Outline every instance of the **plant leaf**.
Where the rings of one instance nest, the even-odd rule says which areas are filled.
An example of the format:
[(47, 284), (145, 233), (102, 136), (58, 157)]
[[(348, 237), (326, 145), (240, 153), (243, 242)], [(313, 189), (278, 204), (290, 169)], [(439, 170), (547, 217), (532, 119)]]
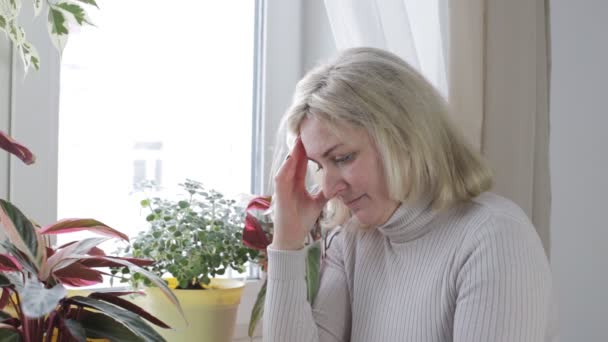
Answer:
[(256, 301), (254, 305), (251, 313), (249, 325), (248, 330), (248, 335), (250, 338), (253, 337), (254, 332), (257, 325), (263, 314), (264, 310), (264, 305), (266, 293), (267, 284), (267, 280), (265, 280), (257, 296)]
[(8, 319), (12, 318), (12, 317), (9, 313), (2, 311), (0, 311), (0, 322)]
[(35, 17), (39, 16), (40, 13), (42, 8), (43, 3), (42, 0), (33, 0), (34, 4), (34, 13)]
[(7, 18), (7, 20), (10, 20), (16, 18), (20, 11), (21, 5), (21, 0), (2, 0), (4, 1), (0, 1), (0, 14)]
[(308, 246), (306, 261), (306, 272), (307, 292), (307, 296), (309, 303), (313, 303), (315, 298), (318, 291), (320, 274), (320, 269), (321, 247), (320, 241), (319, 240)]
[(92, 5), (98, 8), (99, 8), (99, 7), (96, 2), (95, 0), (75, 0), (86, 4)]
[(126, 261), (141, 267), (145, 266), (149, 266), (155, 263), (155, 261), (150, 259), (145, 259), (125, 257), (117, 257), (107, 256), (102, 259), (89, 259), (81, 260), (82, 264), (89, 267), (120, 267), (124, 265), (113, 261), (114, 259), (118, 259)]
[[(2, 288), (0, 288), (0, 310), (2, 310), (6, 307), (9, 302), (10, 296), (10, 291), (2, 286)], [(5, 278), (7, 281), (9, 280)], [(0, 319), (1, 321), (1, 317)]]
[(5, 342), (21, 342), (22, 340), (19, 330), (12, 326), (7, 324), (0, 323), (0, 341)]
[(142, 338), (146, 341), (163, 341), (162, 337), (135, 313), (129, 311), (118, 307), (114, 305), (106, 303), (100, 300), (94, 298), (78, 296), (69, 297), (68, 301), (70, 302), (97, 310), (112, 318), (126, 327), (138, 336)]
[(44, 281), (54, 272), (70, 265), (78, 260), (73, 258), (74, 255), (80, 255), (88, 253), (92, 248), (108, 240), (108, 238), (86, 238), (75, 243), (54, 253), (43, 266), (40, 272), (40, 278)]
[(97, 292), (93, 292), (88, 297), (97, 299), (105, 301), (137, 314), (148, 321), (158, 326), (167, 329), (171, 327), (162, 321), (149, 313), (137, 305), (127, 300), (121, 298), (116, 295), (109, 293)]
[(65, 285), (77, 287), (88, 286), (96, 284), (103, 282), (102, 274), (107, 274), (97, 270), (95, 270), (85, 266), (78, 262), (74, 262), (74, 263), (66, 267), (56, 271), (52, 273), (61, 283)]
[(90, 20), (88, 19), (85, 11), (80, 5), (63, 1), (61, 1), (54, 5), (56, 6), (54, 7), (59, 8), (71, 14), (79, 25), (83, 25), (83, 23), (91, 24)]
[(270, 244), (270, 240), (260, 224), (256, 218), (252, 214), (247, 213), (245, 220), (245, 226), (243, 230), (242, 239), (243, 244), (251, 248), (261, 250), (265, 250), (268, 245)]
[(103, 313), (93, 312), (85, 310), (82, 314), (80, 321), (86, 332), (86, 337), (94, 339), (107, 339), (111, 341), (140, 341), (144, 342), (144, 340), (130, 330), (123, 324), (118, 322), (113, 318)]
[(72, 319), (68, 319), (63, 321), (71, 338), (77, 341), (86, 341), (86, 332), (84, 328), (78, 321)]
[(35, 279), (27, 279), (24, 287), (22, 291), (20, 291), (21, 304), (23, 312), (28, 318), (38, 318), (44, 316), (52, 311), (62, 299), (66, 296), (67, 292), (63, 285), (59, 284), (50, 289), (46, 289), (43, 283)]
[(11, 298), (11, 292), (10, 290), (3, 287), (4, 288), (0, 288), (0, 310), (4, 310), (4, 308), (8, 305), (9, 301)]
[(134, 295), (145, 296), (145, 293), (142, 291), (107, 291), (102, 289), (102, 290), (95, 292), (96, 293), (101, 293), (105, 295), (120, 296), (130, 295)]
[(0, 274), (0, 287), (10, 286), (11, 284), (10, 280), (2, 274)]
[(7, 24), (7, 30), (8, 35), (11, 40), (16, 46), (20, 46), (25, 40), (25, 32), (21, 26), (19, 26), (15, 20), (10, 20)]
[(168, 287), (166, 282), (159, 277), (155, 275), (149, 271), (134, 264), (126, 260), (119, 258), (114, 258), (98, 256), (92, 256), (83, 255), (79, 256), (74, 257), (80, 260), (84, 263), (85, 260), (104, 260), (124, 266), (128, 267), (132, 272), (140, 273), (144, 276), (160, 289), (163, 294), (168, 298), (171, 303), (175, 305), (183, 318), (187, 323), (187, 320), (182, 308), (177, 298), (171, 289)]
[(16, 248), (24, 253), (31, 261), (36, 266), (39, 268), (45, 258), (45, 247), (41, 237), (36, 231), (33, 225), (21, 211), (11, 203), (0, 198), (0, 226), (4, 228), (4, 232), (10, 241)]
[(16, 291), (20, 291), (24, 288), (24, 284), (23, 277), (22, 273), (16, 272), (4, 272), (2, 276), (9, 280), (9, 284), (15, 286)]
[(24, 270), (30, 273), (35, 274), (39, 273), (36, 266), (35, 266), (27, 255), (18, 249), (10, 242), (6, 240), (0, 242), (0, 246), (17, 260)]
[(51, 225), (43, 227), (40, 231), (41, 234), (49, 235), (54, 234), (59, 234), (80, 231), (87, 231), (114, 238), (119, 238), (128, 242), (129, 240), (128, 236), (110, 227), (99, 221), (92, 219), (72, 218), (70, 219), (63, 219)]
[(10, 255), (4, 254), (0, 254), (0, 271), (21, 271), (22, 268), (20, 264), (16, 259), (16, 258)]
[(61, 54), (66, 44), (69, 32), (66, 26), (66, 22), (65, 17), (62, 11), (54, 8), (52, 5), (49, 9), (48, 20), (48, 31), (52, 41), (54, 45), (58, 50)]
[(20, 45), (18, 47), (19, 53), (27, 73), (28, 68), (33, 65), (36, 70), (39, 70), (40, 61), (37, 49), (27, 41), (25, 41)]
[[(13, 139), (4, 132), (0, 131), (0, 149), (3, 149), (16, 156), (26, 164), (30, 164), (34, 163), (36, 158), (28, 148), (22, 145)], [(0, 17), (0, 27), (6, 27), (6, 21), (3, 25), (4, 18)]]

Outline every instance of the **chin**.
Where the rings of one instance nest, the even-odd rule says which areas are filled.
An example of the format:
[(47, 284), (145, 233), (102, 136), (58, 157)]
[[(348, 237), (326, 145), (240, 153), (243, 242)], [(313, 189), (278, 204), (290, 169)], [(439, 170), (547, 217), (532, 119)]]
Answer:
[(353, 215), (362, 226), (367, 227), (378, 225), (377, 222), (378, 221), (376, 217), (373, 217), (369, 212), (365, 212), (365, 210), (360, 210), (356, 212)]

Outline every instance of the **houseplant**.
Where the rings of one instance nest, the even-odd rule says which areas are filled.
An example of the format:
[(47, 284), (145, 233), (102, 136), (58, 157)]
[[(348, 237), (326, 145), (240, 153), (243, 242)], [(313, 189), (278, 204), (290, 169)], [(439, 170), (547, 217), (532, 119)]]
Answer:
[[(246, 208), (245, 226), (243, 230), (243, 244), (259, 251), (258, 257), (255, 260), (265, 273), (268, 267), (266, 248), (271, 244), (273, 235), (274, 227), (272, 219), (272, 196), (255, 196), (249, 202)], [(322, 229), (319, 218), (316, 223), (314, 228), (311, 230), (306, 242), (307, 253), (306, 260), (306, 268), (304, 276), (307, 284), (307, 296), (309, 303), (313, 302), (319, 287), (320, 265), (324, 252), (331, 245), (331, 240), (335, 234), (332, 234), (327, 230)], [(266, 280), (265, 280), (258, 294), (253, 308), (251, 313), (248, 331), (249, 338), (253, 336), (256, 327), (263, 314), (266, 289)]]
[[(34, 12), (34, 16), (38, 17), (43, 12), (47, 13), (48, 29), (49, 35), (56, 48), (61, 52), (65, 46), (69, 33), (69, 26), (72, 22), (78, 25), (91, 24), (85, 10), (81, 5), (83, 4), (97, 7), (96, 0), (60, 0), (56, 1), (44, 0), (33, 0)], [(0, 31), (3, 31), (12, 42), (22, 62), (26, 73), (31, 66), (38, 70), (40, 66), (40, 60), (36, 48), (27, 39), (25, 30), (18, 23), (18, 18), (22, 8), (22, 0), (0, 0)]]
[[(204, 337), (209, 341), (231, 341), (237, 308), (244, 283), (229, 279), (216, 279), (230, 269), (244, 273), (245, 263), (257, 257), (257, 251), (246, 247), (241, 243), (244, 213), (234, 200), (226, 199), (220, 192), (205, 189), (201, 183), (188, 179), (181, 186), (184, 191), (184, 197), (176, 200), (156, 197), (142, 200), (141, 204), (149, 213), (146, 218), (148, 225), (147, 229), (139, 233), (124, 250), (125, 255), (138, 258), (154, 258), (157, 262), (144, 268), (159, 276), (168, 276), (176, 295), (184, 305), (184, 310), (190, 321), (196, 320), (197, 324), (180, 331), (161, 331), (162, 335), (173, 341), (201, 341)], [(177, 323), (174, 318), (166, 315), (162, 307), (157, 304), (153, 294), (150, 299), (142, 298), (136, 301), (171, 323)], [(124, 275), (122, 281), (129, 281), (136, 287), (140, 285), (150, 285), (148, 281), (137, 273), (133, 274), (123, 268), (111, 270), (116, 276)], [(155, 288), (148, 288), (148, 292), (154, 294)]]
[[(16, 206), (0, 198), (0, 225), (7, 238), (0, 242), (3, 251), (0, 255), (0, 340), (33, 342), (44, 341), (81, 341), (92, 338), (128, 341), (148, 340), (161, 342), (163, 338), (144, 320), (167, 329), (166, 324), (140, 307), (120, 298), (130, 292), (93, 292), (86, 296), (69, 296), (65, 286), (80, 287), (102, 282), (103, 267), (121, 266), (139, 273), (149, 281), (155, 283), (172, 303), (182, 312), (178, 302), (163, 280), (142, 268), (153, 264), (152, 260), (108, 256), (96, 246), (112, 237), (127, 240), (127, 236), (96, 220), (90, 219), (66, 219), (44, 227), (40, 227), (27, 218)], [(82, 239), (54, 248), (45, 245), (44, 236), (66, 233), (85, 230), (107, 236)], [(35, 162), (35, 157), (29, 150), (0, 131), (0, 149), (7, 150), (28, 164)]]

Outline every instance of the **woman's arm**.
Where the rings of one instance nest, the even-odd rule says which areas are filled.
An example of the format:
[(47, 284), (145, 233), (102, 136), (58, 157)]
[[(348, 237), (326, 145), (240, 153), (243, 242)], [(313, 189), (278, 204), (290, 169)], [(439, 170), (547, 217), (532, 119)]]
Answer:
[(343, 263), (340, 236), (337, 236), (323, 261), (319, 289), (313, 307), (308, 303), (305, 276), (305, 250), (289, 251), (269, 250), (268, 282), (264, 314), (264, 341), (273, 342), (285, 341), (296, 342), (302, 341), (337, 342), (349, 341), (351, 316), (350, 307), (350, 298)]
[(454, 342), (494, 341), (499, 342), (515, 341), (528, 342), (552, 341), (556, 332), (554, 300), (550, 270), (542, 245), (533, 227), (529, 222), (506, 216), (495, 216), (482, 225), (463, 245), (462, 263), (456, 280), (457, 296), (454, 324)]

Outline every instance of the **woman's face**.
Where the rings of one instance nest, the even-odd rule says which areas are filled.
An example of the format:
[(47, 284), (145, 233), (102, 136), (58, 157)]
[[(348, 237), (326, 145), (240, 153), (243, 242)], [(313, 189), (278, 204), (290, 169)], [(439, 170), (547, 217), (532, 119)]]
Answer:
[(334, 134), (324, 121), (313, 117), (307, 117), (300, 126), (300, 135), (308, 158), (316, 164), (315, 169), (321, 181), (322, 191), (327, 198), (336, 197), (345, 204), (362, 224), (372, 226), (380, 225), (388, 220), (400, 203), (389, 198), (385, 177), (380, 156), (366, 130), (347, 124), (341, 125), (338, 130), (340, 135)]

